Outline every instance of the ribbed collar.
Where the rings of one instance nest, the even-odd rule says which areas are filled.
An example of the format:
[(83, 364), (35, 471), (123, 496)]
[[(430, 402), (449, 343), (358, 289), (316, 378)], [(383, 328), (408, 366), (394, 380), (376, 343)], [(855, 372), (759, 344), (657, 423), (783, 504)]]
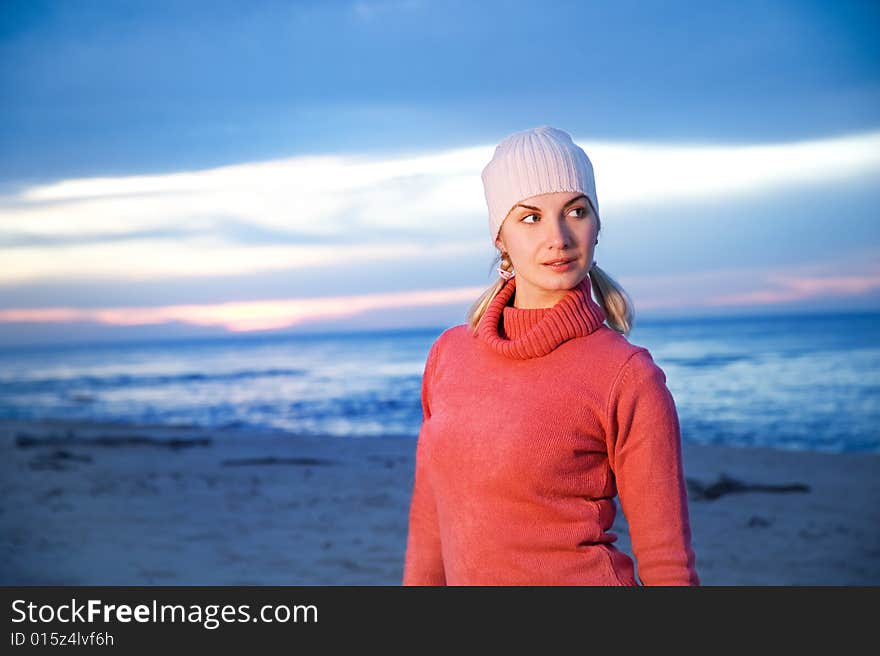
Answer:
[(544, 356), (552, 351), (565, 341), (592, 333), (602, 325), (606, 318), (605, 310), (593, 300), (590, 291), (590, 278), (588, 274), (576, 287), (571, 290), (551, 308), (520, 309), (509, 304), (514, 297), (516, 276), (507, 281), (488, 306), (479, 325), (477, 335), (497, 353), (513, 359), (527, 359)]

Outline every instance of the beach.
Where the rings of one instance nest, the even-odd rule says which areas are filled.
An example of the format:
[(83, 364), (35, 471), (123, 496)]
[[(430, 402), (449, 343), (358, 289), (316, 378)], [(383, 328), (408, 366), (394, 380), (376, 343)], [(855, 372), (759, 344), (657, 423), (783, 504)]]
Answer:
[[(416, 440), (393, 437), (344, 438), (144, 425), (133, 427), (84, 421), (0, 421), (2, 584), (7, 585), (399, 585), (402, 577)], [(838, 454), (683, 443), (683, 452), (697, 569), (703, 585), (880, 585), (880, 454)], [(626, 518), (619, 510), (613, 530), (619, 537), (615, 546), (631, 554)]]

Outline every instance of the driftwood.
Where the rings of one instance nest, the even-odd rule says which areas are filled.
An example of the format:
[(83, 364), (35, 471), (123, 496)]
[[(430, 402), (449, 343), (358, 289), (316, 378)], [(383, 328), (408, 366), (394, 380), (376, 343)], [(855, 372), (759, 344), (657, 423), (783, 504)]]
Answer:
[(809, 486), (799, 483), (777, 485), (767, 484), (749, 484), (726, 475), (722, 473), (717, 481), (708, 485), (690, 477), (686, 479), (688, 495), (696, 500), (714, 500), (726, 494), (748, 492), (754, 491), (779, 493), (792, 492), (810, 492)]

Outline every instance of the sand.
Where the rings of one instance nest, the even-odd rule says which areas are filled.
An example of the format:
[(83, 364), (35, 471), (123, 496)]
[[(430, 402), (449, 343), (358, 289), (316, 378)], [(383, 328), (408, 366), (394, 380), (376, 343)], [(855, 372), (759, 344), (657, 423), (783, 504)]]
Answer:
[[(416, 439), (314, 437), (150, 426), (128, 427), (93, 423), (0, 421), (0, 460), (2, 471), (0, 510), (0, 583), (7, 585), (397, 585), (401, 582)], [(880, 455), (815, 453), (698, 445), (684, 443), (684, 457), (697, 566), (703, 585), (878, 585), (880, 579)], [(620, 511), (613, 530), (620, 536), (616, 546), (631, 554), (625, 517)], [(711, 499), (712, 485), (722, 494)]]

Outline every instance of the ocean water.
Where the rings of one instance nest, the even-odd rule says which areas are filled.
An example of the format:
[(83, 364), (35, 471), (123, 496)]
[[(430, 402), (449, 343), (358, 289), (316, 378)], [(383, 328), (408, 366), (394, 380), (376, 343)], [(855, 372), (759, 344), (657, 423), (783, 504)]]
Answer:
[[(326, 336), (240, 336), (211, 340), (163, 341), (117, 344), (4, 348), (0, 352), (0, 417), (20, 419), (83, 419), (125, 423), (153, 423), (214, 428), (231, 427), (361, 438), (381, 435), (415, 437), (421, 421), (421, 377), (428, 348), (443, 328), (433, 330), (380, 332)], [(683, 439), (691, 442), (836, 452), (880, 452), (880, 314), (825, 315), (639, 321), (628, 339), (647, 348), (664, 371), (679, 412)]]

